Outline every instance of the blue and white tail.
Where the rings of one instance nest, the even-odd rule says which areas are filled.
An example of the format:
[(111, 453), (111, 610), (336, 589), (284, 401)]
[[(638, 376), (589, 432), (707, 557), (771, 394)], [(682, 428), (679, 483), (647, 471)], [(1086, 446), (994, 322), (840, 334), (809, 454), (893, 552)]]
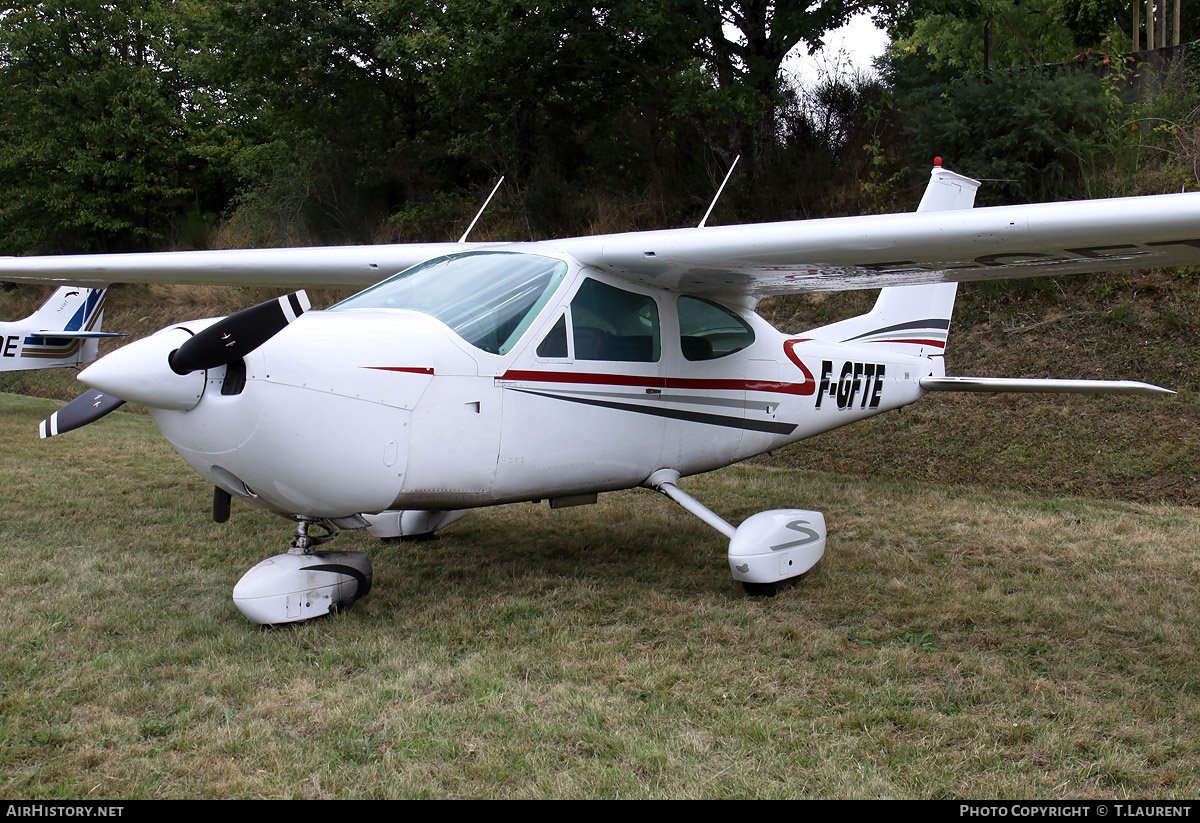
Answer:
[[(915, 355), (936, 356), (944, 353), (957, 289), (957, 282), (924, 285), (888, 287), (882, 289), (872, 310), (868, 313), (808, 331), (803, 336), (818, 340), (880, 346), (889, 350)], [(932, 171), (931, 178), (917, 211), (940, 211), (972, 208), (980, 182), (942, 168), (939, 161)]]
[(0, 323), (0, 371), (26, 370), (75, 366), (90, 362), (96, 358), (100, 338), (120, 335), (101, 332), (105, 288), (96, 289), (76, 286), (59, 287), (33, 314), (23, 320)]

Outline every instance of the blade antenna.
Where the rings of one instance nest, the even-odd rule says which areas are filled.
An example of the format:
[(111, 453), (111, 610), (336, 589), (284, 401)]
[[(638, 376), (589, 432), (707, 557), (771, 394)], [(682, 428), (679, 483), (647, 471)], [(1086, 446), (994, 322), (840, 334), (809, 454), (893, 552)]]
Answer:
[(464, 233), (457, 242), (462, 243), (466, 242), (466, 239), (491, 201), (503, 182), (505, 178), (501, 176), (494, 188)]
[(717, 191), (708, 209), (699, 224), (697, 228), (704, 228), (708, 219), (740, 159), (740, 155), (738, 155), (733, 162), (725, 177)]

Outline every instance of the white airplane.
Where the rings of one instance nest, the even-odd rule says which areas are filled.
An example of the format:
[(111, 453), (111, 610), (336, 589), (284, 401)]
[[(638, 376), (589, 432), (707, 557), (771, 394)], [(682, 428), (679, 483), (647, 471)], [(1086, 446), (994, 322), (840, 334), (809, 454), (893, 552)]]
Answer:
[[(930, 391), (1035, 391), (1154, 394), (1171, 392), (1137, 382), (946, 377), (944, 356), (957, 281), (1199, 264), (1200, 193), (972, 209), (978, 182), (938, 167), (916, 213), (660, 231), (521, 243), (468, 243), (0, 259), (0, 280), (99, 286), (119, 281), (314, 286), (375, 285), (323, 311), (311, 311), (303, 291), (225, 317), (184, 322), (114, 350), (78, 375), (91, 390), (41, 423), (43, 438), (85, 425), (126, 401), (141, 403), (180, 456), (214, 486), (214, 518), (225, 520), (233, 497), (296, 521), (291, 550), (255, 565), (234, 588), (234, 602), (251, 622), (273, 624), (309, 619), (367, 594), (372, 576), (366, 553), (320, 550), (341, 529), (365, 528), (378, 537), (429, 535), (476, 507), (543, 499), (556, 508), (595, 502), (601, 492), (642, 486), (658, 490), (728, 538), (731, 574), (754, 595), (787, 589), (823, 555), (827, 531), (821, 513), (799, 509), (761, 512), (735, 527), (683, 491), (679, 481), (914, 402)], [(871, 312), (796, 335), (780, 333), (753, 311), (764, 295), (882, 287)]]
[(0, 323), (0, 371), (11, 371), (76, 366), (91, 362), (97, 357), (100, 338), (123, 336), (100, 331), (106, 289), (70, 286), (58, 287), (35, 312), (23, 320)]

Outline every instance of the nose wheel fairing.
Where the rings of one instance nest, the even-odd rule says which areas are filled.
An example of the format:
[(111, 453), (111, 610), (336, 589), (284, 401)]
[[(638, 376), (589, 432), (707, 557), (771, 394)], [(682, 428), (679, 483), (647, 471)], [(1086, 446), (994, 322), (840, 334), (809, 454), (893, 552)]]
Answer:
[(250, 569), (233, 589), (233, 602), (247, 619), (261, 625), (273, 625), (303, 621), (325, 615), (366, 595), (371, 587), (373, 573), (371, 564), (365, 552), (290, 552), (268, 558)]

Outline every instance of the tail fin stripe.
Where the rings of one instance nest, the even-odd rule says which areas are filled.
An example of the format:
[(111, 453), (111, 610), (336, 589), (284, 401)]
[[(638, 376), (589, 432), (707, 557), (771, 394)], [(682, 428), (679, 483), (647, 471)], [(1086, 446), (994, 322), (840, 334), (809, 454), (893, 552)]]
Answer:
[(921, 330), (935, 333), (939, 330), (945, 333), (949, 330), (950, 319), (929, 319), (914, 321), (888, 326), (870, 331), (848, 338), (846, 342), (853, 340), (860, 340), (867, 337), (905, 330)]

